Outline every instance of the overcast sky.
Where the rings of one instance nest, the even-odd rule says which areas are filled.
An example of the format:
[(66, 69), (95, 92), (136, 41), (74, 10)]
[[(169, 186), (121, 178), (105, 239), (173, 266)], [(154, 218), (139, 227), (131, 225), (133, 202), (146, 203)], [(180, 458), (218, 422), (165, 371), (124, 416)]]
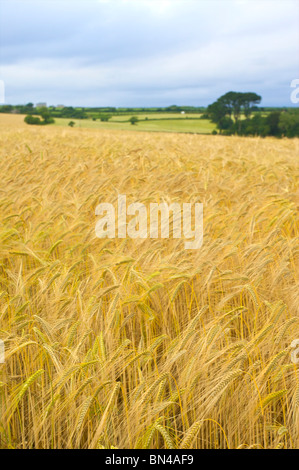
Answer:
[(227, 91), (253, 91), (263, 96), (262, 106), (290, 105), (290, 82), (295, 78), (299, 78), (299, 0), (53, 0), (0, 0), (1, 54), (0, 79), (5, 81), (6, 103), (14, 104), (43, 101), (55, 105), (59, 104), (79, 106), (128, 106), (207, 105)]

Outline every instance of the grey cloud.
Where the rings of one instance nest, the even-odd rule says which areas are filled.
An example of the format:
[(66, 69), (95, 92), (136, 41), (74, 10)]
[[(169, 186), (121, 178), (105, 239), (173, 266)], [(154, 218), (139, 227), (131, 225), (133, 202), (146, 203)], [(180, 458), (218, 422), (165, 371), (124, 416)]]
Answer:
[(54, 104), (61, 102), (71, 105), (127, 105), (208, 104), (228, 89), (252, 90), (262, 94), (264, 105), (289, 104), (289, 82), (298, 76), (299, 39), (297, 26), (299, 14), (298, 1), (286, 0), (282, 3), (275, 0), (252, 1), (222, 0), (205, 1), (191, 0), (113, 0), (63, 1), (51, 0), (1, 0), (1, 67), (0, 78), (5, 81), (7, 102), (46, 101)]

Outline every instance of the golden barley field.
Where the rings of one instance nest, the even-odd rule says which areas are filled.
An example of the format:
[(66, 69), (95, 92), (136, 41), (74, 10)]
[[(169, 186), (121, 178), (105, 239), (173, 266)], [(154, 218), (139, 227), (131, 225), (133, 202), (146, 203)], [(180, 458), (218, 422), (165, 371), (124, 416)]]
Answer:
[[(299, 367), (291, 359), (291, 342), (299, 337), (298, 240), (299, 139), (288, 140), (113, 131), (23, 126), (18, 116), (12, 116), (9, 122), (1, 115), (0, 142), (0, 220), (0, 337), (5, 345), (5, 362), (0, 365), (0, 447), (14, 449), (105, 448), (156, 449), (299, 448)], [(98, 239), (95, 234), (95, 207), (101, 201), (115, 203), (118, 193), (126, 194), (129, 202), (202, 202), (204, 206), (204, 235), (200, 250), (184, 250), (184, 239)]]

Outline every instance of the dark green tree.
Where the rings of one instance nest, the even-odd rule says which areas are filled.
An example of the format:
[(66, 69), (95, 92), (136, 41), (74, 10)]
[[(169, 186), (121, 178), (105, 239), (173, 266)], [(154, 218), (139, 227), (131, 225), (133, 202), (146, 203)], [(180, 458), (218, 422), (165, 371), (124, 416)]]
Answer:
[(236, 127), (238, 127), (238, 122), (240, 118), (241, 113), (242, 103), (243, 93), (236, 92), (230, 91), (224, 95), (219, 98), (219, 101), (224, 105), (227, 110), (227, 113), (229, 116), (233, 116), (236, 124)]
[(218, 100), (212, 104), (208, 106), (207, 110), (207, 114), (213, 123), (215, 123), (218, 125), (221, 121), (226, 115), (227, 114), (227, 110), (226, 106), (220, 101)]
[(135, 125), (138, 121), (138, 117), (136, 116), (132, 116), (129, 120), (129, 122), (132, 124), (130, 125)]
[[(225, 130), (226, 134), (235, 132), (241, 134), (244, 130), (244, 126), (241, 120), (241, 114), (243, 113), (248, 120), (252, 112), (252, 107), (261, 101), (261, 97), (255, 93), (249, 92), (244, 93), (231, 91), (223, 95), (214, 103), (208, 106), (207, 112), (211, 120), (216, 123), (219, 130)], [(234, 118), (234, 122), (232, 121), (232, 117)]]
[(279, 123), (279, 127), (282, 134), (283, 135), (287, 137), (299, 137), (299, 111), (298, 109), (293, 111), (287, 112), (282, 112), (280, 116)]
[(281, 113), (277, 111), (273, 112), (271, 112), (266, 118), (266, 123), (269, 127), (269, 135), (274, 136), (281, 136), (281, 130), (279, 126), (280, 119), (280, 115)]
[(39, 113), (43, 119), (44, 120), (44, 124), (49, 124), (54, 122), (54, 120), (51, 116), (51, 115), (50, 111), (46, 108), (41, 108), (39, 112)]
[(38, 116), (27, 115), (24, 119), (24, 123), (25, 122), (30, 125), (42, 125), (43, 123)]
[(99, 117), (102, 122), (108, 122), (111, 117), (111, 115), (107, 114), (100, 114)]
[(250, 92), (249, 92), (241, 94), (243, 95), (241, 101), (243, 107), (243, 111), (246, 118), (248, 119), (252, 113), (252, 112), (258, 103), (259, 104), (261, 101), (261, 96), (256, 94), (257, 93)]

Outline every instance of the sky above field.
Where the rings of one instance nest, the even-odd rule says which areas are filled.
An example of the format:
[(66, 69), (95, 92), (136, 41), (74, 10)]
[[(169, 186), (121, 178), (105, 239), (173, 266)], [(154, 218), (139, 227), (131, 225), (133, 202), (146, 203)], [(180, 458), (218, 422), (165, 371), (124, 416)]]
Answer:
[(49, 105), (98, 106), (127, 106), (208, 105), (227, 91), (252, 91), (262, 95), (264, 106), (290, 106), (291, 81), (299, 76), (299, 4), (298, 0), (116, 0), (0, 0), (0, 54), (1, 61), (0, 78), (5, 84), (5, 102), (11, 104), (45, 102)]

